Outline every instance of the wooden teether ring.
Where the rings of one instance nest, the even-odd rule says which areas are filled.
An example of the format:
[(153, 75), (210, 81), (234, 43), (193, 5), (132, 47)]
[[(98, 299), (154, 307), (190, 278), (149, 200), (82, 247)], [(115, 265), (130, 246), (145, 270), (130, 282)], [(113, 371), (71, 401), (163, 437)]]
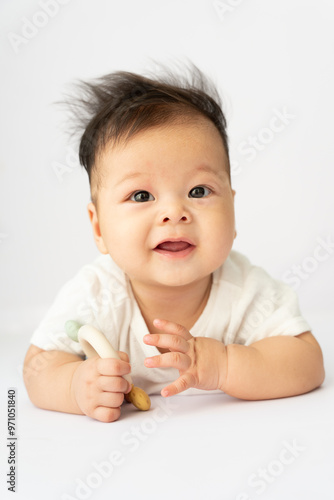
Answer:
[[(80, 327), (75, 321), (70, 321), (66, 323), (65, 328), (69, 336), (74, 340), (78, 340), (87, 357), (98, 356), (102, 358), (109, 358), (120, 359), (118, 354), (101, 331), (91, 325), (85, 325)], [(139, 409), (143, 411), (149, 410), (151, 405), (150, 398), (144, 390), (134, 386), (130, 374), (127, 374), (122, 377), (132, 385), (132, 390), (127, 394), (125, 394), (125, 399)]]

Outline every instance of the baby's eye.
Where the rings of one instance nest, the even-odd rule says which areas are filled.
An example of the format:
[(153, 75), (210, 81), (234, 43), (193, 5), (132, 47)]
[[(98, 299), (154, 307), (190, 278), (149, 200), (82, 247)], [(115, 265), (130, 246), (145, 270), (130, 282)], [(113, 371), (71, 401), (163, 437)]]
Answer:
[(142, 202), (153, 201), (154, 199), (154, 198), (149, 192), (145, 191), (136, 191), (131, 195), (130, 200), (137, 202)]
[(207, 196), (211, 193), (211, 190), (203, 186), (196, 186), (189, 192), (188, 197), (197, 198), (201, 198)]

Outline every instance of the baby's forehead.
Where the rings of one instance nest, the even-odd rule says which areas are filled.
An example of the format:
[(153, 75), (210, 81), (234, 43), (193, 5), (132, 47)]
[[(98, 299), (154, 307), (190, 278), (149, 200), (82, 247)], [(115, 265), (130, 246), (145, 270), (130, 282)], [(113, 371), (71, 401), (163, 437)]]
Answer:
[(227, 154), (223, 141), (218, 130), (212, 122), (204, 117), (193, 117), (195, 118), (175, 121), (165, 124), (153, 125), (137, 132), (119, 138), (117, 142), (110, 140), (100, 147), (98, 163), (102, 164), (104, 159), (113, 155), (114, 153), (124, 155), (130, 154), (134, 150), (148, 153), (152, 152), (152, 143), (160, 140), (163, 145), (170, 146), (183, 140), (186, 147), (191, 142), (206, 146), (209, 138), (211, 145)]
[(189, 171), (189, 164), (194, 163), (194, 167), (204, 161), (222, 165), (221, 169), (229, 173), (229, 165), (228, 156), (222, 139), (218, 130), (211, 121), (203, 117), (196, 117), (191, 120), (179, 120), (175, 122), (157, 126), (152, 126), (115, 143), (111, 141), (107, 142), (97, 156), (94, 167), (94, 175), (99, 185), (107, 181), (117, 182), (119, 177), (125, 174), (124, 170), (130, 170), (134, 177), (145, 170), (147, 165), (154, 164), (157, 171), (165, 164), (168, 168), (181, 170), (186, 165)]

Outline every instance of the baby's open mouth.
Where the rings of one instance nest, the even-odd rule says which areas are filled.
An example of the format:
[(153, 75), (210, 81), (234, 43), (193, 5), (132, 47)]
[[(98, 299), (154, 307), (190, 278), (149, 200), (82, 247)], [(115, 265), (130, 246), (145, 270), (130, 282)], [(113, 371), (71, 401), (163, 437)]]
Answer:
[(159, 254), (164, 258), (173, 259), (180, 259), (187, 258), (193, 251), (197, 247), (189, 241), (181, 240), (173, 241), (167, 240), (158, 244), (154, 249), (155, 252)]
[(157, 246), (156, 249), (161, 250), (172, 252), (179, 252), (185, 250), (192, 245), (187, 242), (183, 241), (165, 241)]

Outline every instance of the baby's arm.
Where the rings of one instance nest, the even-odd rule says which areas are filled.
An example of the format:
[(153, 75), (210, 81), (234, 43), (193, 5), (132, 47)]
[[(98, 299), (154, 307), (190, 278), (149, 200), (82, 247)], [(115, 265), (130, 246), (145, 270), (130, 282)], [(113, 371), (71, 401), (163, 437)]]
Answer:
[(219, 389), (230, 395), (241, 399), (258, 400), (292, 396), (308, 392), (321, 385), (324, 379), (324, 371), (322, 354), (319, 344), (309, 331), (295, 337), (287, 336), (278, 336), (265, 338), (248, 346), (233, 344), (225, 345), (217, 340), (203, 337), (193, 337), (183, 326), (167, 321), (155, 320), (154, 325), (162, 330), (162, 334), (151, 334), (144, 337), (144, 343), (162, 348), (168, 348), (171, 352), (145, 359), (146, 367), (171, 367), (179, 369), (180, 377), (174, 382), (162, 390), (162, 396), (171, 396), (181, 392), (191, 387), (209, 390)]
[(238, 398), (254, 400), (278, 398), (299, 395), (310, 391), (321, 385), (325, 376), (321, 348), (310, 331), (297, 336), (277, 336), (265, 338), (248, 346), (233, 344), (226, 346), (226, 360), (228, 368), (225, 379), (221, 388), (225, 392)]
[(95, 357), (83, 361), (79, 356), (61, 351), (45, 351), (35, 346), (31, 345), (27, 353), (24, 364), (24, 381), (31, 401), (40, 408), (76, 414), (84, 414), (104, 422), (110, 422), (118, 419), (120, 415), (120, 407), (124, 399), (124, 393), (128, 393), (131, 389), (130, 384), (121, 376), (131, 372), (127, 354), (119, 352), (121, 360), (111, 359), (103, 359)]

